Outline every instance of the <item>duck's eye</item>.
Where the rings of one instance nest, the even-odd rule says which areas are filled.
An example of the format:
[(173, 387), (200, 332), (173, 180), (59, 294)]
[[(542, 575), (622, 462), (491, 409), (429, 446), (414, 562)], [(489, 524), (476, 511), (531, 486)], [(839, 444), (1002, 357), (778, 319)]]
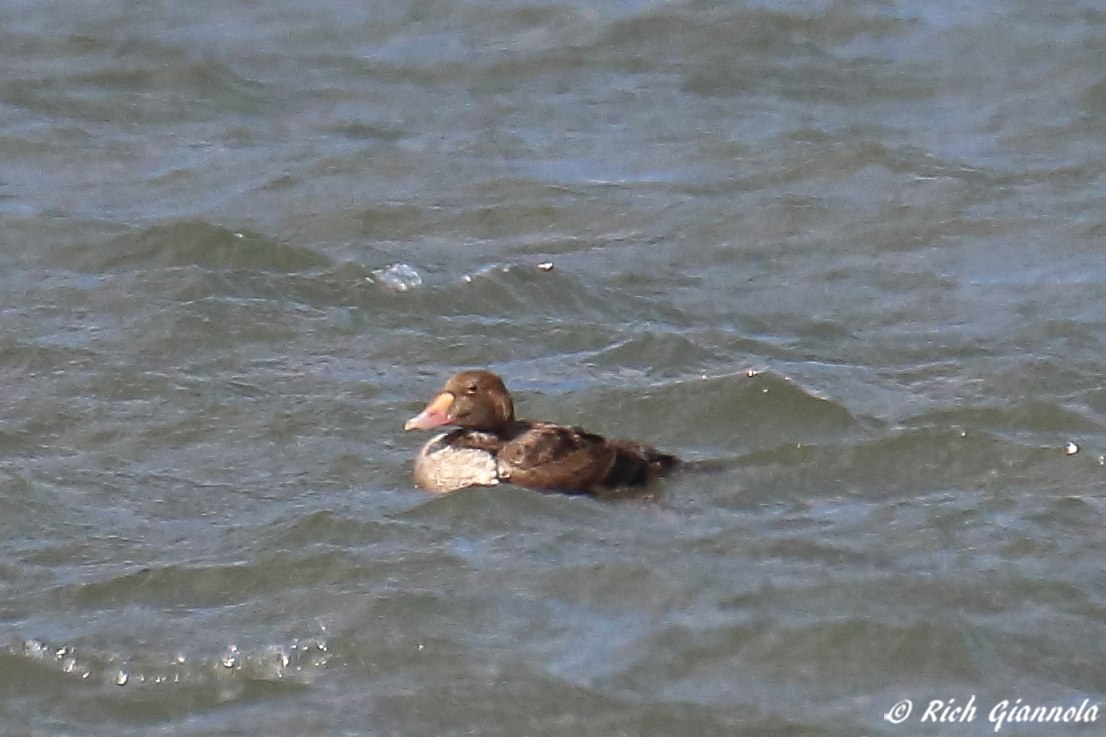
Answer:
[(476, 393), (477, 389), (476, 385), (468, 385), (463, 389), (463, 394), (472, 396)]

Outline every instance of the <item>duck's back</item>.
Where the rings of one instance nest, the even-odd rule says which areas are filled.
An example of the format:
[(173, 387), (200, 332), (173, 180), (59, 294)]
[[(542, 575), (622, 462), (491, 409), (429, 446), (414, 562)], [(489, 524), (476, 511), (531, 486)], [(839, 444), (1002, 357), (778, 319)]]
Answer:
[(628, 441), (611, 440), (581, 429), (538, 422), (520, 423), (522, 427), (497, 453), (500, 478), (530, 489), (582, 493), (595, 493), (603, 489), (642, 486), (673, 469), (679, 462), (674, 456), (658, 452), (650, 445)]

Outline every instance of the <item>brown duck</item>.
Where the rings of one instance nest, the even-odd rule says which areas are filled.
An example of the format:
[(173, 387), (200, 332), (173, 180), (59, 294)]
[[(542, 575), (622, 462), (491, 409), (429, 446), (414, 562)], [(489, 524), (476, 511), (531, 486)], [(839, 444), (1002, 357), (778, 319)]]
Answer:
[(515, 418), (513, 402), (502, 380), (492, 372), (464, 371), (450, 378), (440, 393), (417, 415), (406, 422), (404, 429), (431, 429), (453, 424), (458, 428), (431, 439), (418, 454), (413, 475), (417, 486), (429, 491), (445, 492), (475, 485), (494, 485), (505, 481), (531, 490), (592, 494), (623, 487), (641, 487), (679, 466), (680, 460), (645, 443), (608, 439), (581, 429)]

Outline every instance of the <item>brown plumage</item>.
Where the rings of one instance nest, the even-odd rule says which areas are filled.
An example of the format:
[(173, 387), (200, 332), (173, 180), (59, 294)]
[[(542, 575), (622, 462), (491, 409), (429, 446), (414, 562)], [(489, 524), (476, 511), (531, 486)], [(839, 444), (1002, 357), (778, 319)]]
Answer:
[(405, 424), (405, 429), (430, 429), (453, 424), (459, 428), (438, 436), (426, 444), (416, 459), (414, 477), (419, 487), (432, 491), (449, 491), (474, 485), (490, 485), (506, 482), (534, 490), (592, 494), (621, 487), (641, 487), (672, 470), (681, 463), (675, 456), (655, 450), (650, 444), (610, 439), (576, 428), (515, 418), (512, 398), (499, 377), (487, 371), (467, 371), (454, 375), (424, 410)]

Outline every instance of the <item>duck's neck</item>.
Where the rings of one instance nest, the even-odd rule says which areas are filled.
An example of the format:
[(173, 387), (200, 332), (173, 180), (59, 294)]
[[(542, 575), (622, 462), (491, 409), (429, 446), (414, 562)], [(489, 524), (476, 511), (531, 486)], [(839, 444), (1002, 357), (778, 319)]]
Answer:
[(495, 428), (463, 428), (465, 435), (473, 439), (473, 442), (480, 442), (479, 437), (493, 438), (501, 441), (509, 441), (519, 436), (531, 427), (533, 423), (527, 421), (513, 419)]

